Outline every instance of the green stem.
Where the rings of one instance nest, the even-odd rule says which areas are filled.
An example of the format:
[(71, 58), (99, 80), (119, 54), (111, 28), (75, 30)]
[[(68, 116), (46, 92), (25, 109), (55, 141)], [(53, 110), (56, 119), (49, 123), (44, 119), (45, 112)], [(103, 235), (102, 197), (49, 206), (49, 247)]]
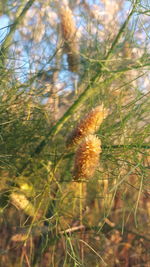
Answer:
[(113, 149), (122, 148), (137, 148), (150, 149), (150, 145), (145, 145), (147, 144), (143, 145), (130, 144), (128, 145), (110, 145), (112, 146), (103, 145), (102, 148), (107, 149), (112, 149), (115, 148)]
[(135, 11), (136, 6), (139, 0), (136, 0), (134, 5), (133, 6), (133, 7), (127, 18), (121, 27), (118, 33), (111, 46), (111, 47), (106, 56), (105, 59), (106, 60), (110, 59), (113, 54), (114, 50), (116, 46), (116, 45), (120, 39), (122, 35), (122, 34), (124, 31), (130, 19)]
[(134, 64), (130, 66), (119, 69), (113, 70), (107, 70), (106, 72), (106, 69), (104, 73), (109, 73), (107, 74), (112, 73), (110, 74), (115, 73), (123, 73), (127, 72), (131, 70), (140, 69), (140, 68), (149, 67), (150, 66), (150, 62), (146, 62), (148, 63), (140, 64), (136, 65)]

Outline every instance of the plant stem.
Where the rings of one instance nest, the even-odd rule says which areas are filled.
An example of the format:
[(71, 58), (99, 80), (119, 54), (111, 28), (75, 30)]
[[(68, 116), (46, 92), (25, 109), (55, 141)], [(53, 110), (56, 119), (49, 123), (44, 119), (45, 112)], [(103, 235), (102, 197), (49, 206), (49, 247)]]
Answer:
[(11, 24), (10, 30), (5, 39), (1, 47), (0, 54), (0, 56), (3, 63), (9, 44), (10, 46), (10, 42), (13, 34), (18, 26), (22, 21), (27, 12), (31, 6), (34, 2), (36, 0), (29, 0), (18, 17), (16, 19), (13, 24)]

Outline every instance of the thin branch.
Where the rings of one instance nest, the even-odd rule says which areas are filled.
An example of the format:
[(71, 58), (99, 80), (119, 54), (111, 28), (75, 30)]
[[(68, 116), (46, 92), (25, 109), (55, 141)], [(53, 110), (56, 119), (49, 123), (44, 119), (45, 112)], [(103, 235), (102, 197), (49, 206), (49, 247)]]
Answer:
[(29, 0), (23, 9), (21, 13), (16, 19), (13, 24), (9, 25), (10, 26), (10, 30), (5, 39), (1, 47), (0, 53), (0, 57), (4, 58), (6, 51), (9, 45), (13, 34), (18, 26), (22, 21), (27, 12), (34, 2), (36, 0)]
[(139, 148), (143, 149), (141, 148), (146, 149), (150, 149), (150, 145), (145, 144), (143, 145), (134, 144), (130, 144), (128, 145), (109, 145), (111, 146), (106, 145), (102, 145), (102, 148), (107, 149), (111, 149), (115, 148), (113, 149), (122, 148), (130, 148), (128, 149), (133, 148), (138, 148), (139, 150)]
[[(83, 228), (85, 232), (95, 231), (96, 234), (103, 233), (103, 234), (107, 234), (113, 230), (117, 230), (122, 231), (122, 227), (116, 225), (108, 219), (105, 219), (105, 222), (103, 227), (101, 229), (100, 226), (87, 226), (83, 225), (75, 226), (65, 229), (67, 230), (59, 231), (56, 235), (56, 240), (58, 241), (61, 236), (64, 235), (69, 235), (75, 232), (79, 232), (83, 230)], [(38, 236), (42, 234), (48, 234), (54, 238), (55, 234), (55, 227), (50, 228), (46, 226), (39, 227), (37, 226), (33, 226), (31, 231), (30, 234), (34, 236)], [(18, 242), (23, 241), (23, 235), (25, 240), (29, 235), (28, 234), (28, 227), (24, 227), (23, 229), (22, 227), (17, 229), (15, 234), (11, 237), (11, 240)], [(136, 237), (136, 239), (138, 239), (142, 238), (147, 241), (150, 242), (150, 238), (149, 237), (139, 233), (135, 231), (130, 230), (126, 227), (124, 230), (125, 233), (131, 233), (135, 235)], [(51, 239), (50, 237), (49, 241)], [(19, 238), (20, 236), (20, 240)]]
[(106, 56), (105, 59), (106, 60), (110, 59), (113, 53), (116, 46), (122, 35), (122, 34), (124, 31), (129, 21), (136, 9), (136, 7), (138, 3), (139, 0), (136, 0), (134, 5), (133, 6), (133, 7), (127, 18), (121, 27), (118, 33), (111, 46), (111, 47)]
[(105, 70), (104, 73), (108, 73), (106, 74), (111, 73), (123, 73), (128, 72), (128, 71), (142, 68), (146, 67), (150, 67), (150, 59), (148, 59), (146, 63), (142, 64), (138, 63), (140, 64), (134, 64), (130, 66), (129, 64), (129, 66), (114, 70)]

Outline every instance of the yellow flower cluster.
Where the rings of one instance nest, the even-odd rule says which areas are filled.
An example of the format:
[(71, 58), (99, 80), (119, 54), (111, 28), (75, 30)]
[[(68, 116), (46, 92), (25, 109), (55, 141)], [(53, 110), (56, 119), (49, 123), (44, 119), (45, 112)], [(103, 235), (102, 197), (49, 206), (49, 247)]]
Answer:
[(99, 155), (101, 152), (101, 141), (94, 135), (88, 135), (79, 146), (79, 148), (78, 148), (75, 156), (74, 171), (74, 178), (78, 180), (79, 179), (89, 178), (93, 176), (96, 168), (98, 166), (99, 160)]
[(103, 121), (106, 117), (108, 114), (108, 110), (103, 107), (105, 106), (102, 105), (100, 105), (90, 111), (79, 123), (76, 128), (72, 131), (70, 135), (68, 136), (66, 145), (67, 145), (68, 148), (78, 144), (82, 141), (83, 138), (90, 134), (94, 134), (99, 128)]
[(35, 207), (33, 205), (27, 198), (23, 193), (19, 192), (12, 192), (10, 195), (10, 199), (12, 204), (18, 209), (24, 211), (24, 213), (32, 217), (36, 217), (37, 220), (40, 216), (40, 214), (36, 212)]
[(75, 155), (74, 172), (74, 179), (77, 180), (87, 178), (89, 178), (93, 176), (97, 166), (98, 166), (99, 160), (99, 156), (101, 152), (101, 142), (99, 138), (94, 135), (96, 131), (97, 131), (101, 124), (108, 114), (108, 110), (104, 108), (104, 106), (103, 105), (99, 105), (93, 109), (86, 115), (72, 132), (67, 139), (67, 141), (66, 146), (69, 148), (75, 145), (79, 145)]

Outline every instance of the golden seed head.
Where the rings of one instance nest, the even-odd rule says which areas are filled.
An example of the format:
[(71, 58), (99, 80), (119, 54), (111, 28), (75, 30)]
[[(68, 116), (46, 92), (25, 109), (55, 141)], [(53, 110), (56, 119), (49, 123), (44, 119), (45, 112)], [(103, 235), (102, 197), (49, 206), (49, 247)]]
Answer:
[(68, 6), (65, 6), (61, 7), (60, 11), (61, 27), (62, 33), (64, 40), (68, 42), (70, 41), (70, 42), (75, 38), (76, 30), (75, 21), (74, 23), (73, 15), (71, 10)]
[(103, 107), (103, 103), (102, 105), (100, 105), (91, 110), (81, 121), (77, 126), (71, 133), (68, 137), (67, 140), (66, 145), (67, 147), (71, 147), (75, 145), (80, 143), (84, 137), (90, 134), (94, 134), (99, 128), (103, 121), (106, 117), (108, 114), (108, 110)]
[(27, 240), (28, 235), (26, 234), (22, 234), (18, 233), (18, 234), (13, 235), (11, 239), (11, 241), (16, 242), (21, 242)]
[(79, 67), (79, 50), (77, 36), (77, 31), (76, 26), (74, 21), (73, 16), (71, 9), (67, 6), (63, 7), (62, 6), (60, 10), (61, 28), (62, 34), (64, 41), (64, 49), (67, 54), (67, 58), (69, 69), (70, 71), (77, 72)]
[(89, 178), (93, 176), (97, 166), (98, 166), (99, 160), (99, 155), (101, 152), (101, 142), (96, 136), (92, 135), (88, 135), (83, 141), (78, 148), (75, 156), (74, 173), (74, 177), (76, 180), (84, 178)]
[(17, 207), (18, 209), (23, 210), (26, 214), (30, 216), (34, 216), (35, 215), (35, 211), (34, 207), (31, 203), (26, 197), (25, 195), (19, 192), (14, 192), (10, 194), (10, 198), (13, 205)]

